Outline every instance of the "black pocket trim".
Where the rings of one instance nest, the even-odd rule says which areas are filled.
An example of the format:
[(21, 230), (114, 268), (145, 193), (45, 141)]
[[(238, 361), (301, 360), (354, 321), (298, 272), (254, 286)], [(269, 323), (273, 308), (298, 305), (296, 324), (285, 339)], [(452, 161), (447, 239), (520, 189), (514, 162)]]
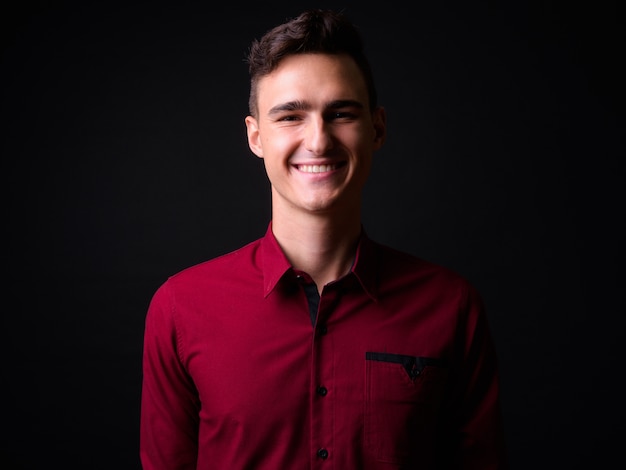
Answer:
[(414, 380), (422, 371), (427, 366), (444, 367), (445, 363), (442, 359), (425, 357), (413, 356), (389, 353), (371, 352), (365, 352), (366, 360), (368, 360), (401, 364), (411, 379)]

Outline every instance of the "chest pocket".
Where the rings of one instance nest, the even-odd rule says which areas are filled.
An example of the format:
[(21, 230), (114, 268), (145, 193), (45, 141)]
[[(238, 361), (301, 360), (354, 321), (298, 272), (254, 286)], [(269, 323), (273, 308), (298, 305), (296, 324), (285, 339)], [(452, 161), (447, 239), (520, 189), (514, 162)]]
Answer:
[(420, 447), (428, 448), (430, 439), (434, 436), (439, 408), (445, 388), (447, 376), (447, 370), (443, 359), (376, 352), (366, 352), (365, 434), (364, 439), (369, 452), (372, 452), (377, 460), (391, 463), (404, 464), (418, 460)]

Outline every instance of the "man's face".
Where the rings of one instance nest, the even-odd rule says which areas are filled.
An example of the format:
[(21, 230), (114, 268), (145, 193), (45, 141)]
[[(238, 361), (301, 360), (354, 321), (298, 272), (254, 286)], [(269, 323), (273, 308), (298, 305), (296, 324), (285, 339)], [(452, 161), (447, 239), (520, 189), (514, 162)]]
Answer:
[(343, 55), (303, 54), (286, 57), (275, 71), (261, 79), (258, 86), (258, 119), (247, 116), (246, 121), (250, 149), (263, 160), (272, 188), (273, 210), (300, 211), (320, 213), (337, 209), (359, 209), (362, 189), (370, 171), (373, 152), (381, 147), (385, 136), (385, 116), (382, 108), (370, 113), (366, 84), (358, 68), (352, 59)]

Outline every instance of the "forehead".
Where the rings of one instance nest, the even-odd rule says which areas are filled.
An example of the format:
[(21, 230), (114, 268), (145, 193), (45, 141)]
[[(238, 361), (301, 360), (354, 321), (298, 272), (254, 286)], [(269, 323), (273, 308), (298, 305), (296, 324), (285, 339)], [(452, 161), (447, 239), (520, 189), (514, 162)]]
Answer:
[(312, 54), (297, 54), (283, 59), (277, 68), (269, 74), (261, 78), (258, 84), (258, 98), (259, 110), (261, 114), (277, 104), (292, 101), (305, 101), (313, 105), (339, 100), (353, 100), (362, 102), (365, 107), (368, 101), (367, 89), (363, 75), (353, 59), (346, 55)]

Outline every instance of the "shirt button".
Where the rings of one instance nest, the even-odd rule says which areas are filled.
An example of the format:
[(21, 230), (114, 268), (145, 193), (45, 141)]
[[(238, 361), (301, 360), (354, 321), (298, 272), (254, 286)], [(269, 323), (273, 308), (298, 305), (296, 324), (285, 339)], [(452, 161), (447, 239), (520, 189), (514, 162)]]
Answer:
[(317, 453), (318, 457), (322, 459), (327, 459), (329, 454), (327, 450), (323, 448), (322, 448), (317, 451)]
[(317, 388), (317, 393), (321, 396), (326, 396), (328, 392), (327, 388), (323, 386), (321, 386)]
[(326, 325), (320, 325), (319, 330), (320, 334), (323, 335), (327, 334), (327, 330), (328, 332)]

